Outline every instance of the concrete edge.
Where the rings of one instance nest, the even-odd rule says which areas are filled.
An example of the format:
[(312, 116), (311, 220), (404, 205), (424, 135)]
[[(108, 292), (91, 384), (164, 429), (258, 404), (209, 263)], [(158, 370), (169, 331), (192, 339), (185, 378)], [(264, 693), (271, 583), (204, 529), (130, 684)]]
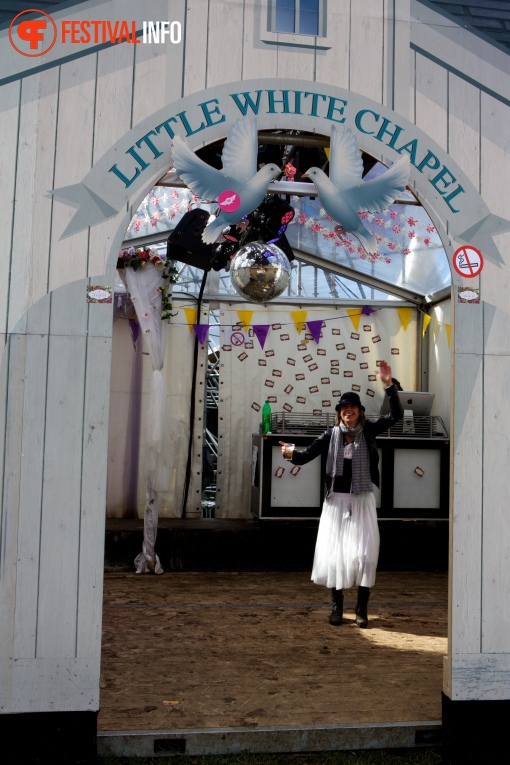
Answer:
[(111, 731), (97, 732), (97, 749), (99, 757), (113, 756), (122, 757), (154, 757), (175, 754), (198, 755), (222, 755), (242, 752), (259, 753), (308, 752), (374, 749), (409, 748), (440, 745), (441, 739), (441, 721), (419, 721), (415, 722), (294, 726), (280, 726), (139, 731)]

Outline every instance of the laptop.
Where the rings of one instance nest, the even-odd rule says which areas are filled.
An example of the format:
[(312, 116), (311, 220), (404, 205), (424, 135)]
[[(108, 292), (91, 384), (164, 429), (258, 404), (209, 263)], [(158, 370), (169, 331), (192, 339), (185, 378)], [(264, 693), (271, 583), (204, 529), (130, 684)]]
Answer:
[[(435, 396), (435, 394), (430, 392), (406, 391), (399, 391), (398, 395), (404, 411), (409, 410), (413, 411), (413, 416), (429, 416), (431, 412)], [(385, 394), (380, 411), (381, 415), (388, 413), (390, 409), (388, 396)]]

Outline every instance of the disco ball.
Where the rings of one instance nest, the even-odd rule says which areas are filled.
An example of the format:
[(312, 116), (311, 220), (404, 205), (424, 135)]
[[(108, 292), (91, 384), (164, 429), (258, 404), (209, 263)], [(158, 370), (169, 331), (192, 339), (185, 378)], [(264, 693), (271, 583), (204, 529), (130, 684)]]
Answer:
[(231, 281), (234, 288), (239, 295), (253, 302), (263, 303), (278, 296), (285, 290), (289, 283), (291, 271), (290, 263), (284, 252), (274, 244), (267, 244), (256, 240), (240, 248), (232, 260), (230, 268)]

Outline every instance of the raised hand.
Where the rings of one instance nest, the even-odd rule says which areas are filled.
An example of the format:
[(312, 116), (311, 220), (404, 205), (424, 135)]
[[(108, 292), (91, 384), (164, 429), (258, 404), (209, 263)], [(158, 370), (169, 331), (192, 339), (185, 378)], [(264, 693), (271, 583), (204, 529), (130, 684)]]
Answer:
[(378, 372), (377, 373), (382, 383), (387, 387), (392, 384), (392, 372), (391, 367), (384, 359), (380, 363)]

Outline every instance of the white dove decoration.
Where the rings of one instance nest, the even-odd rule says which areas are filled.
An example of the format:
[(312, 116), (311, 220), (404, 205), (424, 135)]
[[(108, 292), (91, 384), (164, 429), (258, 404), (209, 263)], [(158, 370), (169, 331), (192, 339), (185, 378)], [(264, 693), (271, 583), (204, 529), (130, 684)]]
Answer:
[(320, 169), (316, 167), (309, 168), (304, 177), (311, 177), (315, 184), (319, 198), (325, 211), (348, 232), (354, 234), (367, 252), (373, 254), (377, 253), (377, 244), (375, 238), (363, 224), (357, 212), (376, 212), (387, 208), (406, 187), (410, 171), (409, 156), (406, 154), (389, 169), (377, 178), (367, 181), (362, 181), (363, 163), (356, 139), (350, 129), (332, 127), (330, 143), (329, 170), (329, 177)]
[(178, 135), (174, 137), (172, 147), (173, 162), (176, 172), (193, 192), (202, 199), (210, 201), (217, 200), (221, 211), (217, 217), (206, 226), (202, 234), (202, 240), (208, 244), (214, 243), (226, 227), (235, 224), (258, 207), (265, 197), (270, 182), (282, 170), (275, 164), (268, 164), (257, 172), (258, 139), (256, 121), (251, 122), (247, 119), (239, 119), (231, 128), (225, 142), (222, 154), (222, 170), (214, 169), (195, 155)]

